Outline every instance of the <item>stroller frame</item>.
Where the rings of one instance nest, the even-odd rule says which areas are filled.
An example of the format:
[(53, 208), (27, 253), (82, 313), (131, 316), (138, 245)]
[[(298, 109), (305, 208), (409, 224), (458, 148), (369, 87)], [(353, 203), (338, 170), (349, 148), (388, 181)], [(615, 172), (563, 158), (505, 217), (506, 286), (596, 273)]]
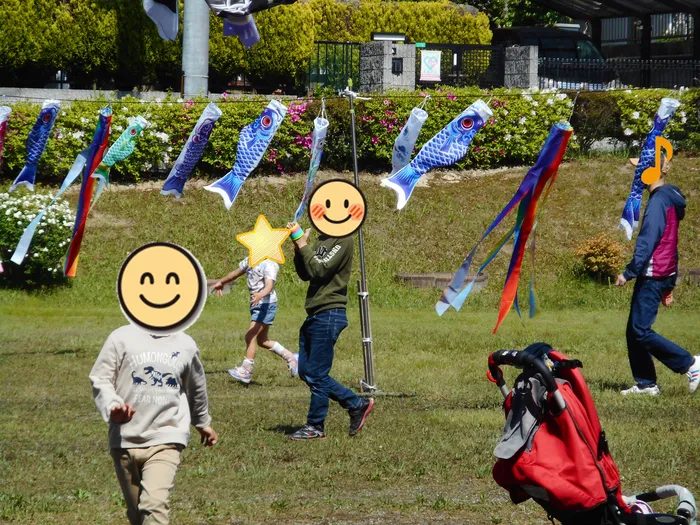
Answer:
[[(488, 379), (496, 384), (504, 397), (504, 411), (508, 414), (513, 406), (513, 397), (518, 387), (527, 384), (528, 390), (533, 379), (546, 389), (546, 400), (542, 403), (537, 425), (529, 436), (527, 444), (506, 459), (499, 459), (494, 467), (494, 479), (510, 492), (512, 501), (516, 504), (531, 498), (546, 510), (551, 521), (558, 520), (564, 525), (647, 525), (656, 524), (679, 525), (697, 525), (697, 507), (693, 495), (682, 486), (666, 485), (653, 491), (630, 497), (621, 496), (619, 473), (609, 452), (605, 435), (600, 426), (594, 404), (579, 368), (583, 366), (580, 361), (570, 361), (545, 343), (537, 343), (522, 351), (502, 350), (491, 354), (488, 359)], [(592, 504), (593, 498), (575, 508), (569, 508), (554, 493), (558, 484), (566, 485), (566, 480), (547, 480), (555, 489), (548, 490), (527, 478), (530, 472), (542, 472), (536, 470), (538, 458), (534, 446), (540, 431), (539, 446), (560, 442), (566, 451), (566, 445), (563, 441), (566, 432), (560, 432), (560, 424), (567, 427), (578, 443), (587, 445), (578, 447), (579, 456), (588, 459), (588, 470), (595, 472), (594, 465), (601, 475), (589, 477), (587, 483), (596, 478), (594, 485), (598, 499)], [(630, 507), (635, 501), (651, 502), (676, 496), (680, 499), (675, 515), (633, 513)], [(501, 367), (505, 365), (524, 369), (516, 381), (512, 392), (507, 388)], [(556, 452), (554, 447), (547, 450), (550, 464)]]

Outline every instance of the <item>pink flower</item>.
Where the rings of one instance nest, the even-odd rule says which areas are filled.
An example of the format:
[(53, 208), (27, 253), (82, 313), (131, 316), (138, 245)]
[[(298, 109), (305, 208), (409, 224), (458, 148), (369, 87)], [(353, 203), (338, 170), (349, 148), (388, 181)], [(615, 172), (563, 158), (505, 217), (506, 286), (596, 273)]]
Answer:
[(480, 149), (479, 147), (475, 147), (474, 150), (475, 153), (477, 153), (481, 150)]
[(457, 97), (454, 94), (450, 93), (446, 96), (447, 99), (452, 101), (456, 100)]
[(426, 97), (427, 95), (427, 93), (426, 92), (422, 92), (422, 91), (418, 94), (422, 97)]
[(386, 99), (383, 102), (384, 105), (386, 106), (390, 105), (390, 101)]
[(489, 122), (490, 125), (493, 125), (495, 121), (495, 119), (490, 119)]
[(296, 114), (292, 113), (290, 118), (292, 122), (297, 122), (302, 119)]
[(225, 101), (228, 97), (228, 93), (227, 92), (224, 92), (222, 93), (222, 97)]
[(362, 118), (363, 121), (369, 121), (370, 119), (371, 118), (366, 115), (363, 115)]
[(381, 122), (382, 125), (386, 127), (387, 123), (386, 119), (382, 119)]
[(373, 136), (371, 139), (372, 143), (376, 145), (377, 143), (378, 145), (379, 140), (380, 139), (376, 136)]
[(390, 117), (394, 115), (394, 113), (392, 111), (388, 110), (386, 110), (386, 115)]
[(392, 131), (394, 126), (390, 123), (387, 128), (390, 133)]
[(505, 151), (503, 150), (501, 150), (498, 152), (502, 155), (506, 154), (505, 153)]

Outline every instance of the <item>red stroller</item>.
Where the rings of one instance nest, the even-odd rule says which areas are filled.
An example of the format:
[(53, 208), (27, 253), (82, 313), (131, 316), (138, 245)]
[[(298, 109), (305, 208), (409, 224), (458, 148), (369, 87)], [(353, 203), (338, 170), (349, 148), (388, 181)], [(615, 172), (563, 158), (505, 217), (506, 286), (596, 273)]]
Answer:
[[(558, 520), (564, 525), (617, 525), (638, 524), (697, 525), (697, 509), (693, 495), (686, 489), (676, 485), (660, 487), (654, 491), (629, 498), (622, 496), (619, 472), (610, 454), (604, 432), (601, 428), (591, 395), (580, 371), (581, 362), (569, 360), (545, 343), (537, 343), (521, 351), (499, 351), (488, 356), (489, 379), (498, 385), (505, 399), (506, 424), (503, 437), (494, 452), (498, 459), (493, 470), (493, 477), (498, 484), (509, 491), (512, 501), (517, 504), (532, 498), (547, 511), (550, 521)], [(678, 495), (680, 501), (675, 516), (654, 514), (646, 503)], [(516, 380), (512, 392), (505, 386), (501, 365), (510, 365), (524, 369)]]

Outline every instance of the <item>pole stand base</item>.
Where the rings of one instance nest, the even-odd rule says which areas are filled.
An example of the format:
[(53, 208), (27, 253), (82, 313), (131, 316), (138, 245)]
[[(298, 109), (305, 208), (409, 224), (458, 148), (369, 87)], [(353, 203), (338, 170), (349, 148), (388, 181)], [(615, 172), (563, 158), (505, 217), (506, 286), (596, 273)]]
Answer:
[(370, 385), (366, 383), (362, 378), (360, 381), (360, 392), (372, 394), (373, 393), (379, 393), (379, 391), (376, 385)]

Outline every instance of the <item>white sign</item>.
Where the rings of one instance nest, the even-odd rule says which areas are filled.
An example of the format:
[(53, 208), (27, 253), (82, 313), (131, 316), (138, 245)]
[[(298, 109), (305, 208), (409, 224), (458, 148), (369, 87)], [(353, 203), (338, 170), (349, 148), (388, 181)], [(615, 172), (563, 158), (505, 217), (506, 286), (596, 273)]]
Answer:
[(440, 80), (441, 51), (437, 50), (421, 50), (421, 70), (420, 81), (432, 81), (439, 82)]

